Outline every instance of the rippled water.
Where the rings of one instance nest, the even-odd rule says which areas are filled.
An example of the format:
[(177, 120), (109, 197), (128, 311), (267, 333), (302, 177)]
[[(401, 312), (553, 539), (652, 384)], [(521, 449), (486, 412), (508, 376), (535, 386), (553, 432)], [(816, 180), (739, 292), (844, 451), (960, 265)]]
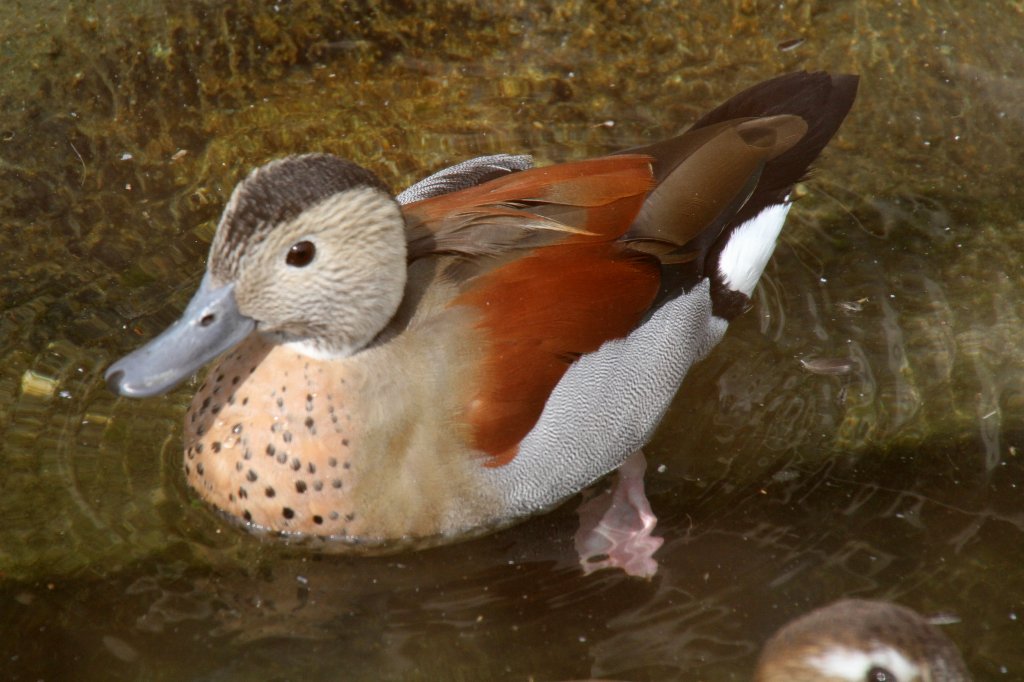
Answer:
[[(0, 668), (10, 679), (563, 679), (599, 676), (632, 679), (746, 679), (761, 642), (786, 619), (843, 595), (889, 598), (960, 621), (946, 627), (979, 680), (1024, 676), (1024, 347), (1023, 343), (1024, 201), (1019, 156), (1024, 137), (1024, 9), (1017, 3), (728, 2), (699, 4), (452, 3), (416, 14), (387, 6), (149, 0), (127, 14), (118, 3), (36, 1), (0, 12), (0, 112), (0, 497)], [(543, 163), (594, 155), (670, 134), (731, 93), (773, 74), (803, 68), (858, 72), (864, 77), (855, 110), (808, 183), (750, 312), (690, 377), (650, 449), (649, 489), (665, 540), (659, 575), (650, 583), (607, 572), (583, 577), (573, 556), (574, 504), (497, 535), (452, 547), (382, 558), (321, 557), (247, 537), (192, 500), (184, 488), (180, 452), (181, 418), (194, 385), (159, 400), (117, 401), (101, 384), (104, 366), (172, 321), (196, 285), (220, 207), (245, 169), (285, 153), (322, 149), (351, 157), (400, 187), (428, 171), (478, 153), (530, 151)]]

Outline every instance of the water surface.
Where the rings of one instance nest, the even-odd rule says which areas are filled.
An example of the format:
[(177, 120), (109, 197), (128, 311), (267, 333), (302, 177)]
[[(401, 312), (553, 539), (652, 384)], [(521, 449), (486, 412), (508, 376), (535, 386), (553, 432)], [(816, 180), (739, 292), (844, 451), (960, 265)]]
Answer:
[[(0, 667), (10, 679), (531, 679), (740, 680), (748, 678), (761, 642), (783, 621), (844, 595), (887, 598), (958, 621), (946, 627), (979, 680), (1024, 676), (1024, 398), (1022, 177), (1017, 157), (1024, 141), (1024, 14), (1018, 3), (727, 2), (723, 3), (451, 3), (414, 12), (398, 3), (145, 2), (130, 10), (102, 0), (58, 2), (20, 2), (0, 17), (0, 152), (0, 520)], [(323, 556), (259, 541), (227, 525), (187, 494), (181, 469), (181, 419), (195, 383), (153, 401), (118, 400), (101, 385), (104, 367), (173, 321), (197, 284), (218, 213), (235, 182), (252, 166), (288, 153), (329, 150), (368, 166), (398, 188), (445, 164), (484, 152), (532, 152), (540, 163), (587, 157), (670, 135), (733, 92), (779, 72), (820, 68), (863, 75), (856, 108), (808, 181), (750, 312), (688, 380), (649, 451), (648, 486), (664, 537), (659, 574), (650, 583), (607, 571), (583, 577), (572, 550), (576, 503), (497, 535), (447, 548), (379, 558)]]

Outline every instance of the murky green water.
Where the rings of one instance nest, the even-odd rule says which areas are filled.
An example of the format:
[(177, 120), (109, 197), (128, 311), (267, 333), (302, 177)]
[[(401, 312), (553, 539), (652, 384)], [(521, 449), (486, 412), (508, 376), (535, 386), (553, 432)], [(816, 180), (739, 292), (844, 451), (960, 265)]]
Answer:
[[(960, 619), (946, 628), (979, 680), (1024, 677), (1024, 192), (1019, 157), (1024, 138), (1024, 9), (1020, 3), (916, 2), (523, 3), (345, 4), (149, 0), (127, 13), (120, 3), (20, 1), (0, 13), (0, 203), (0, 668), (9, 679), (561, 679), (599, 676), (632, 679), (745, 680), (762, 641), (786, 619), (843, 595), (882, 597)], [(770, 75), (805, 67), (862, 73), (859, 103), (808, 183), (751, 312), (688, 381), (649, 452), (649, 489), (665, 540), (659, 574), (650, 584), (610, 572), (582, 577), (573, 554), (574, 504), (508, 531), (463, 545), (385, 558), (316, 557), (244, 536), (189, 498), (181, 475), (180, 422), (193, 385), (160, 400), (116, 401), (99, 380), (105, 365), (172, 321), (197, 283), (215, 221), (233, 183), (251, 166), (287, 153), (322, 149), (351, 157), (400, 187), (430, 170), (475, 154), (531, 151), (542, 162), (586, 157), (667, 135), (731, 93)], [(851, 368), (841, 375), (810, 372), (800, 361)]]

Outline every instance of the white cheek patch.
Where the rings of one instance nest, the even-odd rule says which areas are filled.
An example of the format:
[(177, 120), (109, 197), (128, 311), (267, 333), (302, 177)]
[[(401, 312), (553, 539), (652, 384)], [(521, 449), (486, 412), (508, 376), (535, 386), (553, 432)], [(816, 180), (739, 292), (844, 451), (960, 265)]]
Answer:
[[(282, 345), (299, 354), (317, 361), (328, 361), (342, 359), (350, 356), (354, 354), (356, 349), (348, 345), (343, 346), (339, 348), (325, 349), (312, 342), (305, 340), (286, 341)], [(281, 341), (275, 341), (276, 344)]]
[(787, 201), (783, 203), (770, 205), (753, 218), (745, 222), (733, 231), (719, 258), (718, 267), (722, 280), (729, 289), (751, 296), (764, 269), (774, 250), (776, 242), (792, 203)]
[(921, 679), (922, 672), (918, 665), (893, 648), (875, 645), (873, 648), (867, 650), (835, 646), (828, 648), (823, 652), (807, 659), (806, 663), (817, 670), (825, 677), (832, 677), (855, 682), (862, 682), (873, 667), (880, 667), (890, 671), (899, 681)]

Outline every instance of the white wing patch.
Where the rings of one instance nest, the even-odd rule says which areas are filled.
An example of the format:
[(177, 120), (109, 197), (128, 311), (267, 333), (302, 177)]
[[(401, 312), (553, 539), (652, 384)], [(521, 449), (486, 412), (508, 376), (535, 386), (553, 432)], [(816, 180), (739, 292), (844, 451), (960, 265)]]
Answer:
[(732, 290), (741, 292), (750, 297), (764, 269), (774, 250), (776, 242), (791, 206), (787, 196), (785, 203), (770, 205), (753, 218), (744, 223), (734, 230), (722, 252), (718, 263), (719, 273), (727, 287)]
[(828, 648), (823, 652), (807, 659), (806, 663), (819, 671), (823, 677), (828, 677), (855, 682), (862, 682), (870, 670), (875, 667), (884, 668), (892, 673), (897, 680), (910, 680), (921, 679), (922, 672), (919, 666), (895, 649), (885, 646), (876, 645), (868, 650), (836, 646)]

